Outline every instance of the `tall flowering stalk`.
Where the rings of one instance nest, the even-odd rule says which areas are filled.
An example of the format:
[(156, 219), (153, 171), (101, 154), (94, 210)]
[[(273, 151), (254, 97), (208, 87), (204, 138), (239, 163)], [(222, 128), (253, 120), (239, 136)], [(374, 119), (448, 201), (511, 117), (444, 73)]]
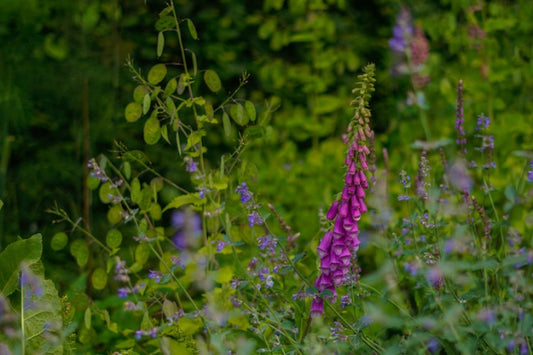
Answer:
[[(359, 81), (358, 86), (352, 91), (358, 96), (352, 103), (355, 108), (355, 115), (348, 127), (348, 133), (344, 142), (349, 146), (345, 162), (346, 168), (345, 183), (343, 191), (332, 204), (327, 214), (327, 218), (333, 222), (332, 228), (325, 233), (317, 248), (320, 261), (321, 275), (315, 280), (315, 285), (323, 295), (331, 300), (336, 300), (336, 288), (348, 281), (353, 257), (354, 259), (360, 244), (358, 222), (362, 214), (368, 211), (365, 202), (366, 191), (369, 186), (365, 171), (374, 171), (374, 161), (373, 144), (374, 134), (369, 124), (371, 114), (368, 105), (371, 94), (374, 90), (374, 64), (369, 64), (364, 69), (364, 73), (358, 77)], [(311, 315), (321, 315), (324, 311), (323, 297), (316, 295), (313, 300), (311, 310)], [(324, 290), (329, 290), (328, 295), (323, 294)]]

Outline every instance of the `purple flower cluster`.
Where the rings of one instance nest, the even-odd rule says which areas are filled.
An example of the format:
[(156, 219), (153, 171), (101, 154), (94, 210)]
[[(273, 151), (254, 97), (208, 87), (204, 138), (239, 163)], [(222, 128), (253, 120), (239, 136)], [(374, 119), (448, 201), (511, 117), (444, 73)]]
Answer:
[(528, 171), (527, 178), (528, 181), (533, 182), (533, 160), (531, 160), (530, 163), (530, 169), (532, 169)]
[(197, 167), (197, 163), (190, 157), (185, 157), (184, 159), (185, 165), (186, 163), (185, 167), (186, 171), (190, 173), (193, 173), (197, 172), (198, 168)]
[(389, 41), (389, 45), (393, 51), (398, 52), (404, 52), (410, 45), (414, 30), (412, 24), (412, 20), (410, 11), (404, 7), (401, 11), (397, 18), (396, 23), (393, 29), (393, 37)]
[(197, 245), (199, 237), (201, 236), (202, 228), (202, 222), (200, 216), (189, 209), (186, 209), (174, 211), (171, 217), (171, 224), (176, 230), (172, 238), (175, 246), (179, 249), (185, 249), (189, 247), (193, 247)]
[[(329, 290), (334, 294), (329, 298), (336, 299), (335, 287), (345, 283), (352, 263), (351, 261), (359, 247), (359, 235), (358, 222), (362, 214), (368, 211), (364, 201), (365, 197), (365, 191), (369, 186), (364, 170), (368, 170), (367, 156), (371, 153), (366, 145), (358, 144), (358, 138), (350, 147), (345, 163), (347, 170), (345, 178), (345, 185), (340, 199), (333, 202), (327, 214), (328, 219), (334, 221), (334, 227), (324, 235), (317, 249), (320, 260), (321, 275), (316, 279), (315, 285), (320, 291)], [(317, 296), (312, 301), (311, 314), (316, 315), (324, 313), (323, 299)]]
[(104, 170), (100, 168), (100, 167), (94, 158), (93, 158), (88, 161), (87, 165), (90, 171), (90, 176), (95, 177), (103, 183), (108, 181), (108, 178)]
[(262, 225), (263, 221), (260, 215), (257, 210), (260, 206), (254, 203), (253, 198), (253, 193), (248, 190), (247, 183), (243, 182), (235, 189), (235, 193), (239, 193), (240, 197), (241, 204), (245, 205), (248, 211), (248, 223), (251, 228), (255, 225)]

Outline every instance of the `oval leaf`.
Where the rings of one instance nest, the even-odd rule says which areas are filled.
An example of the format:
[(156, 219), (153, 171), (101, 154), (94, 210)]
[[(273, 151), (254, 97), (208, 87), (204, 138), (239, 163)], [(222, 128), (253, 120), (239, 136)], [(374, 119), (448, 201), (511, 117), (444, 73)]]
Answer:
[(68, 243), (68, 237), (65, 232), (60, 232), (55, 234), (52, 238), (51, 243), (51, 247), (54, 251), (58, 251), (63, 249), (64, 248), (65, 248)]
[(231, 135), (231, 123), (228, 115), (225, 111), (222, 116), (222, 121), (225, 135), (228, 137)]
[(134, 122), (138, 120), (141, 117), (143, 110), (142, 106), (139, 103), (135, 102), (131, 102), (126, 106), (125, 111), (125, 117), (128, 122)]
[(163, 64), (157, 64), (151, 68), (148, 74), (148, 75), (147, 79), (149, 83), (155, 85), (159, 83), (163, 80), (167, 73), (167, 69), (165, 65)]
[(161, 134), (160, 124), (158, 119), (156, 117), (152, 116), (146, 122), (144, 126), (144, 138), (145, 142), (149, 145), (153, 145), (157, 143), (159, 141)]
[(220, 79), (218, 75), (215, 71), (211, 70), (207, 70), (204, 74), (204, 80), (209, 89), (213, 92), (218, 92), (221, 88), (221, 83)]
[(112, 229), (107, 233), (106, 238), (106, 244), (111, 248), (118, 248), (121, 244), (123, 238), (122, 234), (119, 230), (115, 229)]
[(164, 92), (165, 96), (169, 96), (173, 94), (176, 91), (177, 87), (177, 80), (174, 78), (170, 80), (169, 81), (166, 86)]
[(196, 29), (193, 23), (190, 19), (187, 19), (187, 24), (189, 32), (190, 33), (192, 38), (196, 40), (198, 40), (198, 37)]
[(174, 198), (163, 210), (163, 212), (171, 208), (179, 208), (187, 204), (196, 204), (201, 203), (204, 201), (194, 194), (189, 194), (185, 195), (181, 195)]
[(107, 278), (108, 280), (107, 274), (104, 269), (100, 268), (96, 268), (98, 269), (95, 269), (91, 277), (91, 281), (94, 289), (99, 290), (100, 290), (104, 289), (107, 283)]
[(255, 107), (253, 103), (249, 101), (245, 101), (244, 106), (246, 113), (251, 121), (255, 121), (256, 119), (256, 111)]
[(236, 123), (242, 126), (248, 123), (248, 117), (245, 115), (243, 106), (239, 104), (234, 104), (230, 106), (230, 115)]
[(164, 48), (165, 40), (163, 32), (159, 32), (158, 36), (157, 47), (157, 57), (160, 57), (162, 54)]
[(147, 114), (150, 108), (151, 104), (151, 99), (149, 94), (146, 94), (143, 99), (143, 103), (142, 110), (143, 114)]
[(77, 264), (81, 267), (83, 267), (87, 262), (88, 261), (89, 253), (88, 247), (86, 242), (81, 239), (76, 239), (71, 243), (70, 250), (71, 255), (75, 257)]

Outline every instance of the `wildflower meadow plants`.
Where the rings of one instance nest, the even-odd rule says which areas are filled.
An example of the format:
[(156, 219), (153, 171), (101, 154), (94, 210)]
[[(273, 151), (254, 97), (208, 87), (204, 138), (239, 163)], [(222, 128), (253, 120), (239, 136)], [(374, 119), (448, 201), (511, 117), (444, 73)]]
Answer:
[[(41, 235), (15, 241), (0, 253), (0, 353), (87, 353), (240, 354), (271, 353), (303, 354), (324, 353), (532, 353), (533, 305), (533, 261), (531, 208), (533, 203), (533, 155), (525, 150), (514, 153), (512, 167), (502, 162), (491, 126), (494, 118), (463, 111), (464, 83), (458, 82), (456, 116), (440, 124), (455, 127), (455, 140), (438, 137), (440, 144), (415, 143), (413, 154), (399, 164), (389, 165), (386, 148), (379, 154), (380, 141), (372, 129), (371, 96), (375, 89), (375, 65), (365, 66), (354, 87), (353, 114), (345, 134), (336, 138), (345, 143), (344, 175), (330, 177), (338, 185), (337, 195), (324, 197), (330, 203), (327, 211), (316, 213), (322, 228), (313, 236), (303, 236), (285, 221), (283, 207), (265, 197), (245, 153), (263, 138), (274, 110), (268, 103), (257, 107), (241, 93), (250, 76), (245, 72), (234, 89), (225, 88), (215, 70), (198, 68), (199, 61), (185, 43), (200, 38), (191, 20), (180, 18), (173, 1), (159, 13), (155, 53), (160, 60), (145, 73), (130, 60), (126, 63), (137, 85), (123, 113), (128, 124), (138, 129), (146, 145), (130, 148), (117, 140), (112, 157), (102, 154), (86, 162), (91, 174), (87, 183), (107, 209), (107, 232), (96, 234), (58, 205), (49, 211), (65, 229), (50, 240), (50, 248), (59, 254), (67, 250), (81, 275), (59, 295), (52, 281), (46, 278), (41, 256), (43, 248)], [(389, 45), (407, 61), (414, 89), (420, 91), (427, 81), (424, 65), (429, 47), (421, 29), (412, 25), (411, 13), (403, 7)], [(172, 148), (175, 170), (188, 179), (179, 184), (158, 169), (149, 146), (165, 144)], [(211, 148), (212, 137), (226, 141), (232, 148), (222, 152)], [(176, 52), (167, 48), (165, 43), (178, 43)]]

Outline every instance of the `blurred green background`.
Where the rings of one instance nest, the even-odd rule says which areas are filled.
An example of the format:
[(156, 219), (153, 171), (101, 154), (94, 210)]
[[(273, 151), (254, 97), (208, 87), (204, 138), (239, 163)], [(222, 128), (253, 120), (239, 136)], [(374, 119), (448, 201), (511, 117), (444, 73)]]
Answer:
[[(363, 1), (329, 0), (199, 1), (175, 0), (178, 16), (193, 19), (199, 34), (199, 41), (186, 37), (186, 47), (197, 54), (199, 67), (217, 70), (228, 92), (238, 85), (238, 79), (245, 70), (252, 76), (242, 93), (264, 110), (267, 105), (276, 109), (265, 136), (248, 149), (245, 156), (250, 172), (250, 185), (263, 201), (273, 201), (296, 231), (301, 231), (303, 240), (310, 240), (319, 230), (318, 210), (326, 206), (340, 189), (344, 151), (341, 136), (353, 113), (349, 105), (356, 75), (366, 63), (373, 62), (377, 68), (377, 90), (372, 103), (379, 166), (384, 166), (382, 152), (386, 147), (393, 176), (403, 167), (415, 168), (417, 159), (410, 146), (414, 141), (426, 139), (418, 118), (421, 111), (427, 116), (433, 140), (454, 136), (456, 86), (459, 79), (464, 80), (466, 128), (473, 130), (477, 114), (485, 113), (493, 119), (493, 130), (499, 153), (509, 157), (506, 164), (517, 164), (509, 154), (516, 149), (532, 149), (533, 46), (533, 3), (527, 0), (503, 1), (444, 0), (429, 2), (389, 0)], [(46, 239), (59, 230), (45, 211), (56, 203), (76, 218), (88, 216), (95, 235), (107, 227), (106, 212), (84, 187), (84, 166), (87, 158), (112, 151), (115, 139), (134, 149), (144, 148), (139, 126), (126, 123), (123, 114), (135, 85), (124, 64), (128, 55), (145, 71), (156, 62), (157, 14), (165, 5), (165, 1), (121, 0), (94, 1), (40, 0), (15, 1), (0, 0), (0, 197), (5, 203), (0, 219), (0, 249), (18, 236), (40, 231)], [(421, 91), (425, 98), (423, 107), (409, 104), (410, 79), (408, 75), (392, 75), (396, 59), (388, 46), (396, 19), (403, 5), (409, 8), (415, 25), (420, 27), (427, 38), (430, 52), (424, 70), (431, 80)], [(160, 145), (147, 151), (154, 165), (165, 175), (186, 185), (189, 176), (184, 173), (175, 147)], [(214, 135), (206, 138), (213, 151), (230, 149), (231, 143)], [(161, 62), (173, 60), (168, 48), (178, 49), (169, 37)]]

